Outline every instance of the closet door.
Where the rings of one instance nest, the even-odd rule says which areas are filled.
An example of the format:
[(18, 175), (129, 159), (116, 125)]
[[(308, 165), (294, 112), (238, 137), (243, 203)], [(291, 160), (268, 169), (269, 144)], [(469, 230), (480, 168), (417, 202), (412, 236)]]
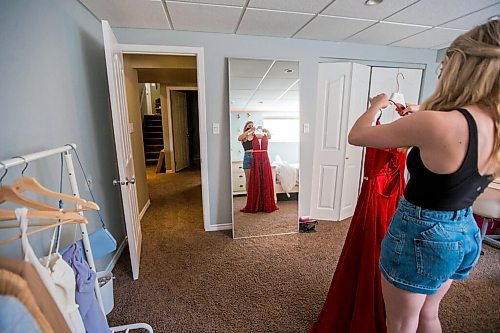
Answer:
[(370, 70), (368, 66), (351, 63), (323, 63), (319, 65), (318, 78), (318, 90), (313, 168), (313, 177), (310, 215), (315, 218), (326, 220), (337, 220), (352, 215), (358, 195), (361, 166), (362, 148), (347, 145), (347, 135), (350, 128), (359, 115), (366, 110)]
[[(383, 92), (389, 95), (394, 92), (398, 92), (398, 81), (399, 83), (399, 92), (403, 94), (407, 104), (419, 104), (420, 91), (422, 76), (422, 70), (420, 69), (397, 68), (379, 67), (372, 67), (371, 71), (370, 92), (371, 97)], [(400, 117), (394, 106), (391, 105), (382, 111), (381, 123), (385, 124), (394, 121)], [(400, 75), (397, 73), (402, 73), (405, 79)]]

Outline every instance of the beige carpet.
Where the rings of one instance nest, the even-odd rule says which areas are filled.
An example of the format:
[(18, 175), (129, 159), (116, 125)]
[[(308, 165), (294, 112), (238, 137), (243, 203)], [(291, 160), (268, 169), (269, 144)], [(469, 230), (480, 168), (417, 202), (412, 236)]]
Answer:
[(234, 234), (235, 238), (246, 237), (251, 237), (277, 234), (298, 232), (298, 201), (294, 200), (288, 201), (277, 201), (278, 210), (271, 213), (260, 212), (256, 213), (246, 213), (239, 211), (246, 206), (246, 196), (240, 196), (238, 197), (233, 197), (234, 217)]
[[(222, 332), (226, 333), (263, 332), (307, 332), (323, 305), (349, 224), (348, 220), (340, 222), (319, 222), (317, 233), (287, 235), (233, 240), (230, 232), (203, 232), (200, 179), (198, 172), (192, 170), (178, 174), (149, 175), (152, 205), (142, 221), (143, 241), (140, 280), (132, 281), (128, 252), (124, 253), (115, 268), (115, 307), (108, 317), (111, 326), (143, 321), (151, 324), (156, 332)], [(500, 250), (485, 246), (485, 255), (481, 257), (469, 280), (454, 283), (442, 304), (441, 315), (444, 332), (500, 332)]]

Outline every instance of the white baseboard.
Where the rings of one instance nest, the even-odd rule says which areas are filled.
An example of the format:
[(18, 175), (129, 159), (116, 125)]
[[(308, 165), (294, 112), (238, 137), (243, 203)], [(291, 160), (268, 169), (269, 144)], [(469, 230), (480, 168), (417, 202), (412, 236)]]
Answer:
[(225, 224), (211, 225), (207, 228), (205, 228), (205, 231), (214, 231), (231, 230), (232, 228), (232, 223), (227, 223)]
[(124, 239), (114, 254), (111, 261), (108, 265), (105, 270), (106, 273), (110, 273), (113, 269), (121, 255), (128, 243), (128, 238), (126, 235)]
[(148, 200), (142, 210), (139, 215), (139, 220), (141, 221), (144, 215), (149, 207), (151, 203), (151, 202), (152, 201)]

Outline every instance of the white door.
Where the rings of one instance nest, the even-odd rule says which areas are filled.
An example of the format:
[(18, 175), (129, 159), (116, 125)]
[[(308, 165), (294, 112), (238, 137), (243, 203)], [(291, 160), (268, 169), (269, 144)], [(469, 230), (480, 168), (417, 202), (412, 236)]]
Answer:
[(350, 63), (324, 63), (319, 65), (318, 82), (318, 93), (313, 168), (313, 178), (310, 215), (315, 218), (326, 220), (337, 220), (348, 217), (353, 214), (358, 193), (361, 168), (362, 148), (350, 146), (347, 150), (347, 132), (360, 114), (366, 110), (366, 104), (368, 93), (370, 70), (368, 66)]
[[(389, 95), (398, 91), (398, 82), (399, 84), (399, 92), (403, 94), (406, 103), (414, 104), (418, 104), (419, 100), (422, 75), (422, 69), (375, 67), (372, 67), (371, 72), (370, 96), (374, 96), (382, 92), (383, 92)], [(380, 119), (381, 123), (384, 124), (389, 123), (400, 118), (394, 106), (390, 105), (390, 106), (382, 110), (382, 115)], [(400, 75), (397, 74), (399, 73), (403, 74), (404, 78)]]
[(110, 97), (115, 143), (117, 154), (119, 177), (118, 183), (121, 189), (123, 207), (131, 262), (133, 278), (137, 279), (139, 275), (142, 236), (140, 223), (135, 181), (129, 122), (125, 91), (123, 58), (121, 49), (107, 21), (102, 21), (105, 54)]
[(172, 129), (173, 133), (174, 149), (175, 172), (182, 170), (190, 165), (189, 154), (189, 139), (186, 94), (178, 91), (171, 91)]

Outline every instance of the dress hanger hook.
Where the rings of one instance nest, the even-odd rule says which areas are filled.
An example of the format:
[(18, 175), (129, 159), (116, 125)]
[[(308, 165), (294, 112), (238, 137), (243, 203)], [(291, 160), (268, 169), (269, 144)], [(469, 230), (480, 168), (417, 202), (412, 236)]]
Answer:
[(19, 158), (24, 160), (25, 164), (25, 165), (21, 172), (21, 176), (24, 177), (24, 173), (26, 169), (27, 169), (29, 164), (26, 158), (22, 156), (15, 156), (12, 158)]
[(8, 170), (7, 166), (2, 162), (0, 162), (0, 163), (4, 168), (4, 172), (0, 178), (0, 185), (7, 174)]
[(401, 75), (404, 80), (405, 78), (404, 74), (398, 71), (396, 78), (397, 87), (397, 91), (399, 94), (400, 90), (399, 77)]

